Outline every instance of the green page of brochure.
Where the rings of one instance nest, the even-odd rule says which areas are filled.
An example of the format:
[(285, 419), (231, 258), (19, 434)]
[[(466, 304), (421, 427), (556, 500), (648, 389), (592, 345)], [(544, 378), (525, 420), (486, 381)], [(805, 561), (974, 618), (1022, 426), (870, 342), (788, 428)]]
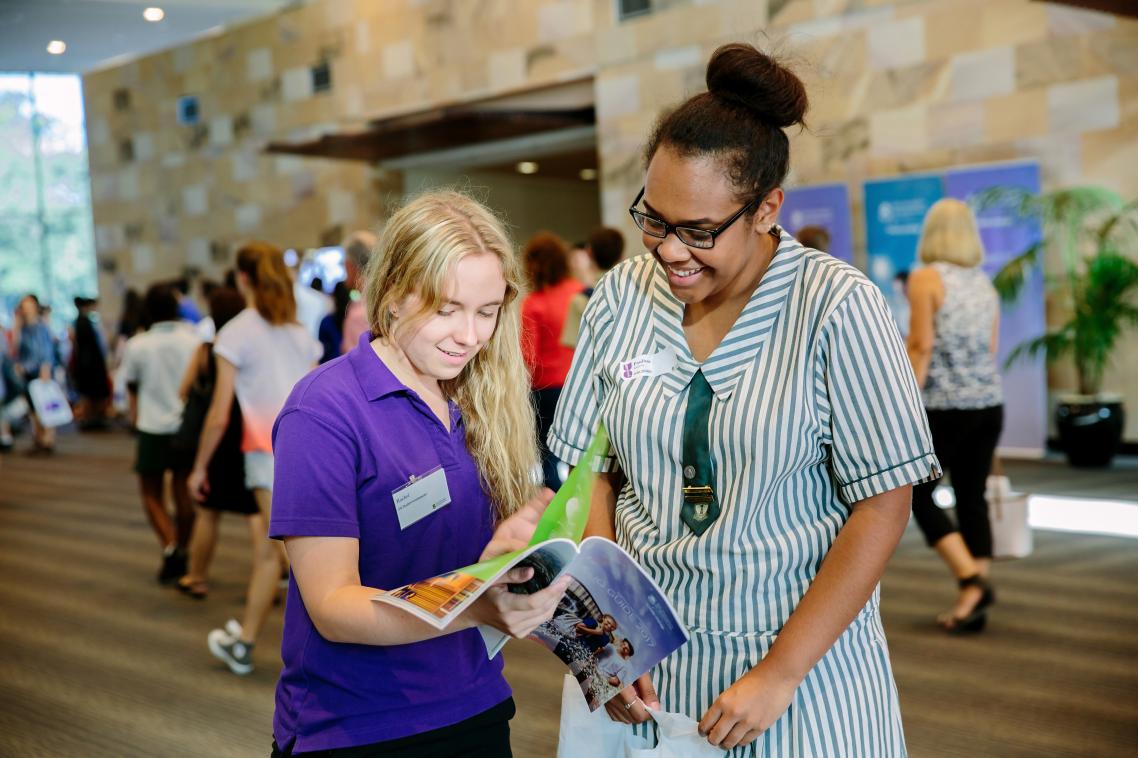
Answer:
[[(596, 471), (608, 448), (608, 436), (603, 424), (599, 424), (582, 460), (574, 469), (555, 495), (535, 528), (535, 532), (529, 543), (531, 547), (552, 539), (568, 539), (575, 543), (580, 542), (587, 523)], [(456, 573), (468, 574), (484, 581), (490, 581), (504, 568), (517, 559), (526, 550), (520, 550), (505, 554), (471, 566), (457, 569)]]

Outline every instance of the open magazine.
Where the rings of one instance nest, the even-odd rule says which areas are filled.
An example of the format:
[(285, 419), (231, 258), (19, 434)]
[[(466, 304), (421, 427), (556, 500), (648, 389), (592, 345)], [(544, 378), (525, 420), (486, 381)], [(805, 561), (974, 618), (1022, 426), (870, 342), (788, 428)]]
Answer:
[[(596, 468), (608, 445), (607, 432), (599, 427), (583, 459), (556, 494), (537, 525), (527, 548), (378, 594), (372, 600), (392, 604), (442, 630), (498, 579), (514, 567), (533, 567), (531, 580), (510, 586), (511, 591), (529, 594), (548, 586), (564, 572), (573, 577), (552, 619), (539, 626), (529, 637), (551, 650), (566, 664), (579, 683), (591, 710), (595, 710), (687, 641), (688, 636), (667, 599), (633, 559), (615, 543), (602, 538), (581, 539), (587, 522)], [(491, 658), (498, 653), (509, 637), (494, 629), (479, 627)]]

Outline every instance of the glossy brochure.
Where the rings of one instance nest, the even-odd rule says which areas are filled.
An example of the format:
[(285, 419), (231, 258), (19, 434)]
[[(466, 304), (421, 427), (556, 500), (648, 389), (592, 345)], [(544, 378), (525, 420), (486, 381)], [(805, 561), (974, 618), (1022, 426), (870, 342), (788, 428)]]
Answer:
[[(551, 650), (566, 664), (579, 683), (589, 706), (595, 709), (688, 640), (687, 635), (669, 602), (634, 560), (615, 543), (598, 537), (580, 541), (586, 525), (597, 463), (607, 448), (607, 436), (602, 426), (591, 441), (584, 460), (591, 465), (578, 465), (547, 507), (528, 546), (522, 550), (378, 594), (372, 599), (399, 607), (442, 630), (508, 570), (517, 566), (533, 567), (534, 577), (521, 585), (511, 585), (511, 591), (530, 593), (546, 587), (564, 572), (573, 578), (552, 619), (536, 629), (531, 638)], [(480, 627), (490, 657), (494, 657), (509, 638), (495, 629)]]

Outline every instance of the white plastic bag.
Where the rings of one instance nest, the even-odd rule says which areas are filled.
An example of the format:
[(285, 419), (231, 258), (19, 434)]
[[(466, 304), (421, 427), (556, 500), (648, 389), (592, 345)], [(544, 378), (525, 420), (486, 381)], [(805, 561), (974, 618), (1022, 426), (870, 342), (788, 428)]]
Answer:
[(34, 410), (41, 424), (45, 427), (57, 427), (71, 422), (73, 417), (71, 409), (62, 389), (59, 384), (52, 380), (34, 379), (28, 383), (28, 393), (31, 399)]
[(653, 758), (722, 758), (726, 752), (709, 744), (706, 737), (700, 735), (698, 731), (698, 722), (685, 715), (648, 709), (656, 722), (659, 741), (657, 747), (648, 749), (630, 748), (628, 752), (628, 758), (643, 756)]
[(564, 680), (558, 751), (557, 758), (721, 758), (726, 752), (708, 744), (705, 737), (698, 735), (698, 723), (686, 715), (657, 711), (651, 712), (656, 721), (659, 743), (652, 748), (648, 740), (634, 735), (630, 726), (612, 721), (603, 707), (590, 713), (575, 677), (566, 676)]
[(986, 497), (988, 501), (992, 540), (992, 556), (997, 559), (1022, 558), (1031, 554), (1033, 547), (1033, 539), (1028, 517), (1028, 496), (1024, 493), (1012, 492), (1007, 476), (992, 475), (988, 477), (986, 484)]
[(29, 410), (27, 402), (23, 395), (21, 394), (0, 408), (0, 420), (11, 422), (16, 422), (22, 419), (27, 415)]

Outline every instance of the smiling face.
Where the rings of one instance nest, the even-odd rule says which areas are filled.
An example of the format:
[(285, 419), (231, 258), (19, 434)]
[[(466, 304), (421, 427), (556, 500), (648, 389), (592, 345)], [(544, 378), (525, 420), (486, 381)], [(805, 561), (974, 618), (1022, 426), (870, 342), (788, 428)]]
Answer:
[[(500, 261), (495, 255), (483, 251), (463, 256), (456, 265), (448, 278), (443, 302), (437, 312), (418, 318), (406, 329), (396, 330), (396, 343), (420, 379), (430, 383), (454, 379), (493, 336), (507, 287)], [(408, 296), (395, 309), (399, 316), (410, 317), (420, 310), (420, 302), (416, 296)]]
[[(762, 200), (752, 214), (745, 214), (719, 235), (710, 250), (687, 247), (671, 232), (664, 240), (642, 233), (642, 242), (666, 270), (671, 292), (684, 304), (706, 303), (712, 305), (721, 300), (753, 290), (774, 247), (764, 230), (775, 220), (782, 197), (781, 190), (773, 190)], [(643, 204), (647, 213), (673, 225), (713, 229), (732, 216), (743, 204), (737, 197), (721, 161), (706, 155), (683, 156), (666, 144), (657, 150), (648, 167)]]

